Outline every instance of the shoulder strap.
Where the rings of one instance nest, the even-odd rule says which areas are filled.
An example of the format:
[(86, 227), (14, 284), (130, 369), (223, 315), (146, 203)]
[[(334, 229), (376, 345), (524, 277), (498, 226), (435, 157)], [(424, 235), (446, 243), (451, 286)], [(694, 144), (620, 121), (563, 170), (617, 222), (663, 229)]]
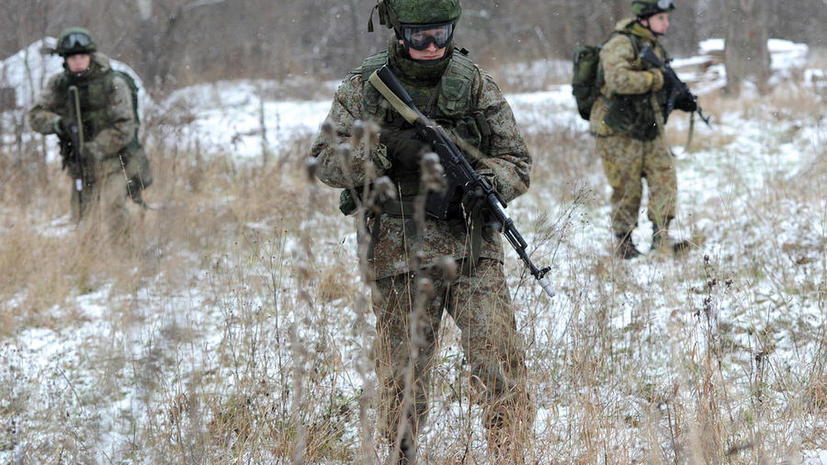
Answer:
[(119, 70), (114, 70), (114, 68), (111, 72), (112, 77), (117, 76), (122, 78), (126, 83), (129, 88), (131, 96), (135, 120), (136, 120), (136, 123), (140, 124), (140, 120), (138, 108), (138, 97), (137, 97), (139, 89), (133, 77), (129, 73)]
[(371, 74), (383, 66), (388, 63), (388, 53), (386, 49), (365, 59), (360, 67), (354, 70), (352, 74), (360, 74), (364, 83), (367, 81)]

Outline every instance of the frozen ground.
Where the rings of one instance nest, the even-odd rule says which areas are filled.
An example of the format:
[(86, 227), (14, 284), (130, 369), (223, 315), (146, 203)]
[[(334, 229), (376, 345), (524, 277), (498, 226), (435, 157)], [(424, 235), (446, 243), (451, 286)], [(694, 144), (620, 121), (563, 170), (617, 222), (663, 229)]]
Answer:
[[(174, 369), (164, 376), (172, 392), (186, 384), (192, 371), (214, 369), (221, 380), (221, 362), (215, 354), (226, 340), (227, 316), (206, 285), (169, 292), (161, 276), (150, 281), (134, 296), (137, 325), (127, 327), (107, 310), (113, 304), (107, 286), (78, 296), (71, 311), (78, 324), (59, 330), (31, 326), (0, 343), (0, 382), (10, 385), (8, 398), (0, 400), (4, 428), (13, 423), (15, 443), (0, 443), (0, 464), (12, 463), (55, 432), (39, 431), (36, 437), (26, 435), (33, 416), (50, 419), (51, 408), (66, 404), (78, 406), (78, 412), (65, 420), (69, 428), (87, 432), (89, 423), (97, 424), (98, 436), (81, 439), (96, 463), (120, 463), (137, 425), (146, 421), (146, 395), (132, 380), (141, 376), (141, 370), (161, 369), (163, 362), (154, 367), (151, 354), (174, 353), (165, 334), (194, 326), (200, 335), (184, 348), (176, 346)], [(757, 219), (745, 213), (754, 208), (755, 199), (778, 183), (794, 180), (825, 156), (827, 137), (823, 119), (765, 118), (741, 109), (715, 116), (713, 130), (696, 124), (695, 140), (711, 137), (727, 140), (723, 145), (687, 152), (676, 146), (681, 211), (676, 235), (685, 238), (705, 237), (698, 256), (707, 255), (723, 276), (730, 267), (748, 266), (748, 260), (740, 257), (744, 243), (757, 244), (771, 234), (781, 244), (797, 244), (806, 260), (789, 271), (808, 284), (824, 262), (827, 203), (822, 191), (820, 204), (788, 204), (788, 211)], [(145, 98), (144, 105), (153, 115), (186, 110), (192, 122), (171, 129), (180, 145), (198, 146), (204, 154), (226, 154), (255, 160), (265, 151), (277, 157), (288, 152), (291, 140), (304, 139), (315, 132), (329, 109), (329, 101), (269, 100), (270, 82), (248, 81), (207, 84), (179, 90), (157, 105)], [(560, 295), (552, 301), (537, 300), (536, 289), (522, 287), (516, 300), (550, 316), (537, 322), (535, 342), (552, 347), (567, 339), (566, 329), (585, 316), (572, 310), (573, 302), (586, 302), (610, 295), (610, 283), (596, 283), (597, 278), (579, 274), (583, 270), (597, 270), (605, 263), (608, 209), (601, 200), (596, 207), (582, 207), (580, 223), (560, 246), (547, 245), (534, 253), (537, 260), (561, 270), (550, 277)], [(798, 297), (776, 287), (770, 278), (757, 276), (754, 283), (735, 283), (733, 287), (755, 286), (757, 293), (714, 293), (719, 319), (738, 329), (730, 336), (746, 348), (756, 343), (750, 335), (771, 326), (823, 328), (827, 319), (823, 306), (796, 304)], [(668, 355), (668, 338), (692, 324), (693, 316), (678, 314), (683, 304), (665, 296), (619, 296), (616, 312), (609, 316), (611, 329), (623, 332), (645, 320), (647, 334), (662, 336), (666, 350), (651, 349), (650, 377), (677, 377), (681, 373), (657, 362)], [(539, 92), (506, 96), (526, 134), (587, 131), (587, 124), (577, 116), (568, 85), (557, 85)], [(806, 47), (781, 41), (771, 41), (776, 85), (783, 85), (792, 75), (823, 76), (824, 69), (806, 69)], [(32, 62), (20, 73), (25, 53), (6, 60), (2, 67), (5, 82), (18, 83), (18, 100), (28, 104), (34, 94), (25, 82), (41, 85), (43, 76), (59, 69), (59, 63)], [(536, 187), (508, 209), (519, 225), (535, 224), (542, 211), (563, 209), (550, 195)], [(335, 385), (348, 396), (363, 388), (351, 331), (329, 335), (334, 344), (352, 351), (344, 356), (345, 374)], [(626, 269), (632, 283), (643, 289), (675, 270), (658, 257), (646, 257)], [(777, 331), (773, 342), (778, 366), (797, 366), (790, 370), (801, 375), (799, 354), (812, 347), (797, 345), (790, 331)], [(109, 351), (131, 360), (107, 375), (118, 379), (122, 392), (96, 393), (94, 374), (109, 362), (95, 357)], [(705, 277), (688, 277), (675, 283), (676, 296), (690, 300), (703, 298)], [(712, 66), (702, 75), (691, 77), (703, 94), (723, 85), (723, 66)], [(536, 429), (542, 431), (566, 420), (565, 408), (540, 407)], [(803, 451), (800, 464), (827, 465), (827, 439), (820, 447)], [(341, 222), (342, 231), (332, 242), (343, 236), (346, 247), (355, 242), (350, 223)], [(193, 282), (209, 282), (210, 269), (192, 269)], [(351, 316), (327, 317), (333, 325), (349, 325)], [(509, 270), (519, 270), (512, 251), (506, 250)], [(443, 359), (457, 357), (456, 348), (446, 347)], [(720, 225), (721, 211), (731, 212), (729, 224)], [(721, 47), (717, 41), (703, 42), (703, 50)], [(674, 128), (686, 128), (686, 118), (675, 118)], [(56, 307), (50, 311), (58, 319), (69, 310)], [(589, 262), (574, 274), (573, 261)], [(634, 237), (642, 242), (647, 232), (644, 226)], [(146, 458), (122, 463), (152, 463)], [(609, 196), (605, 190), (595, 193), (602, 200)], [(285, 248), (299, 250), (297, 243), (289, 242)], [(545, 154), (535, 154), (535, 162), (542, 162)], [(554, 180), (535, 182), (540, 188)], [(547, 355), (535, 347), (533, 356)], [(641, 307), (652, 309), (642, 316)], [(530, 317), (520, 314), (521, 324)], [(12, 308), (14, 300), (1, 305)], [(227, 385), (235, 379), (226, 375)]]

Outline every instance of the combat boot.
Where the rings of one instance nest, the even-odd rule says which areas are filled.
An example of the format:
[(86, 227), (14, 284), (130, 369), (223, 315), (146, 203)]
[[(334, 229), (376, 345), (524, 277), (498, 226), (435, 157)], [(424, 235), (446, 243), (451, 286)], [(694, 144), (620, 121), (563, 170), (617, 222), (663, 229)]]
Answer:
[(676, 254), (682, 254), (687, 252), (692, 246), (691, 242), (687, 240), (683, 240), (672, 244), (671, 247), (672, 251)]
[(616, 237), (618, 241), (618, 244), (615, 251), (616, 256), (625, 260), (633, 259), (641, 255), (641, 254), (634, 245), (631, 240), (631, 232), (626, 234), (617, 234)]
[(684, 240), (673, 243), (668, 243), (668, 228), (659, 228), (656, 226), (653, 232), (651, 249), (652, 251), (665, 250), (677, 254), (685, 253), (691, 247), (691, 243), (687, 240)]

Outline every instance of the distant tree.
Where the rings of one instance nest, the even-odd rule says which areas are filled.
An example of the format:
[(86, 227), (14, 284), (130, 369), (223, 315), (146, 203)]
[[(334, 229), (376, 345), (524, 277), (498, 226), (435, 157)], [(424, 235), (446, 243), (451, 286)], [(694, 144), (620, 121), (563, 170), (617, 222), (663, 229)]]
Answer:
[(760, 92), (766, 92), (770, 68), (770, 60), (767, 46), (768, 34), (767, 19), (768, 2), (761, 0), (725, 0), (728, 7), (728, 17), (726, 33), (725, 62), (727, 77), (726, 92), (735, 95), (739, 94), (744, 79), (753, 78)]

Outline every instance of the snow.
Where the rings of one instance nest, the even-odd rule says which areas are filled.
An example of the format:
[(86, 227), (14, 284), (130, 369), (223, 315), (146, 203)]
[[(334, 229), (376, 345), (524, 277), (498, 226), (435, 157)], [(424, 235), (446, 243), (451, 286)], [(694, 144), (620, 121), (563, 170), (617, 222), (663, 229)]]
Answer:
[[(713, 131), (696, 123), (696, 138), (714, 134), (733, 138), (724, 151), (719, 148), (689, 152), (675, 147), (679, 174), (679, 204), (738, 210), (748, 208), (753, 194), (772, 189), (772, 183), (802, 175), (821, 155), (826, 136), (823, 125), (786, 119), (771, 125), (758, 121), (739, 110), (721, 115)], [(205, 154), (227, 154), (240, 159), (254, 159), (265, 151), (280, 152), (294, 140), (314, 134), (330, 109), (330, 101), (275, 100), (269, 97), (270, 81), (245, 80), (197, 85), (178, 90), (157, 103), (147, 100), (142, 104), (150, 115), (185, 109), (195, 117), (191, 123), (174, 128), (177, 143), (198, 144)], [(0, 346), (0, 357), (6, 361), (3, 371), (13, 368), (29, 379), (59, 379), (60, 386), (45, 384), (32, 395), (41, 400), (63, 395), (65, 403), (82, 404), (70, 391), (95, 382), (85, 372), (93, 362), (85, 355), (88, 343), (119, 332), (108, 313), (110, 286), (103, 286), (94, 292), (73, 298), (83, 323), (72, 328), (71, 334), (40, 327), (26, 329)], [(221, 314), (220, 305), (208, 305), (210, 298), (197, 288), (164, 302), (160, 311), (151, 314), (153, 292), (165, 279), (161, 275), (136, 294), (140, 316), (147, 321), (116, 340), (134, 360), (154, 364), (146, 340), (167, 349), (171, 343), (162, 333), (180, 328), (198, 327), (205, 335), (199, 342), (205, 350), (189, 349), (190, 359), (177, 361), (182, 372), (218, 365), (211, 357), (223, 340), (222, 328), (234, 316)], [(543, 133), (564, 128), (572, 133), (586, 134), (589, 124), (577, 116), (569, 85), (552, 85), (542, 91), (506, 95), (521, 128), (528, 133)], [(41, 56), (36, 50), (55, 41), (47, 37), (1, 63), (0, 84), (15, 86), (19, 104), (27, 108), (48, 76), (60, 70), (60, 60)], [(550, 344), (573, 337), (567, 331), (577, 320), (592, 317), (573, 310), (574, 295), (567, 275), (553, 275), (551, 284), (560, 293), (543, 307), (548, 316), (535, 330), (539, 340)], [(114, 454), (120, 444), (128, 441), (124, 416), (146, 420), (136, 406), (143, 394), (136, 387), (108, 406), (87, 406), (74, 421), (86, 420), (95, 415), (102, 417), (107, 433), (98, 450)], [(585, 213), (590, 217), (572, 235), (571, 243), (553, 251), (539, 251), (542, 261), (554, 255), (556, 263), (564, 263), (582, 251), (597, 248), (608, 235), (606, 203)], [(663, 296), (652, 296), (650, 302), (624, 300), (609, 318), (611, 328), (630, 329), (643, 318), (650, 328), (684, 328), (675, 322), (691, 315), (647, 314), (641, 307), (675, 309)], [(767, 308), (751, 302), (732, 302), (722, 292), (718, 317), (758, 332), (768, 319), (759, 313)], [(768, 44), (773, 58), (773, 70), (784, 79), (792, 77), (791, 69), (806, 68), (807, 46), (772, 39)], [(734, 246), (712, 217), (678, 218), (679, 222), (704, 232), (710, 245), (705, 252), (714, 257), (732, 255)], [(532, 192), (509, 209), (522, 225), (536, 220), (536, 212), (549, 207), (541, 194)], [(642, 290), (671, 271), (652, 258), (630, 276)], [(716, 65), (691, 78), (701, 83), (697, 88), (702, 96), (722, 86), (725, 79), (723, 65)], [(351, 365), (343, 379), (335, 380), (344, 393), (358, 392), (364, 380), (354, 368), (360, 352), (354, 351), (345, 363)], [(799, 239), (800, 219), (813, 212), (802, 212), (790, 204), (789, 218), (782, 220), (780, 241)], [(758, 241), (767, 230), (750, 218), (734, 219), (742, 226), (743, 241)], [(566, 408), (539, 408), (537, 423), (545, 425), (567, 418)], [(802, 452), (804, 465), (827, 465), (827, 450), (816, 449)], [(808, 68), (803, 75), (804, 83), (823, 88), (826, 70)], [(768, 281), (756, 284), (767, 300), (783, 302), (786, 297)], [(816, 323), (825, 319), (818, 308), (801, 308), (796, 311), (802, 320)], [(67, 219), (62, 217), (45, 229), (48, 234), (68, 235)], [(666, 379), (673, 374), (670, 368), (655, 362), (647, 376)], [(724, 49), (722, 39), (709, 39), (699, 45), (703, 53)], [(127, 364), (117, 376), (137, 379), (140, 363)], [(15, 451), (0, 451), (0, 462), (12, 461), (25, 445), (25, 440)], [(675, 62), (676, 67), (700, 64), (705, 59), (693, 57)], [(461, 359), (455, 344), (445, 350), (444, 359)], [(675, 283), (688, 296), (698, 280)], [(292, 240), (284, 247), (290, 254), (301, 254), (301, 245)], [(720, 183), (721, 173), (740, 173), (728, 183)], [(333, 339), (357, 338), (348, 331), (329, 336)], [(270, 224), (249, 222), (250, 229), (267, 230)], [(777, 342), (783, 355), (793, 350), (790, 343)], [(266, 303), (252, 298), (251, 308), (266, 307)], [(343, 316), (313, 315), (319, 322)], [(174, 373), (169, 383), (179, 388), (182, 382)], [(670, 357), (667, 350), (652, 355), (653, 359)], [(210, 271), (199, 271), (198, 279), (209, 280)], [(824, 225), (814, 224), (817, 234), (825, 236)], [(49, 311), (59, 317), (69, 310), (56, 308)], [(750, 308), (741, 315), (732, 310), (742, 305)], [(109, 463), (109, 456), (98, 455), (98, 463)], [(593, 282), (594, 287), (611, 287), (611, 283)], [(687, 123), (680, 120), (672, 122), (679, 128)], [(352, 232), (344, 241), (355, 243)], [(336, 328), (341, 321), (322, 325)], [(536, 69), (541, 65), (529, 64), (525, 69)], [(820, 208), (827, 212), (827, 200)]]

